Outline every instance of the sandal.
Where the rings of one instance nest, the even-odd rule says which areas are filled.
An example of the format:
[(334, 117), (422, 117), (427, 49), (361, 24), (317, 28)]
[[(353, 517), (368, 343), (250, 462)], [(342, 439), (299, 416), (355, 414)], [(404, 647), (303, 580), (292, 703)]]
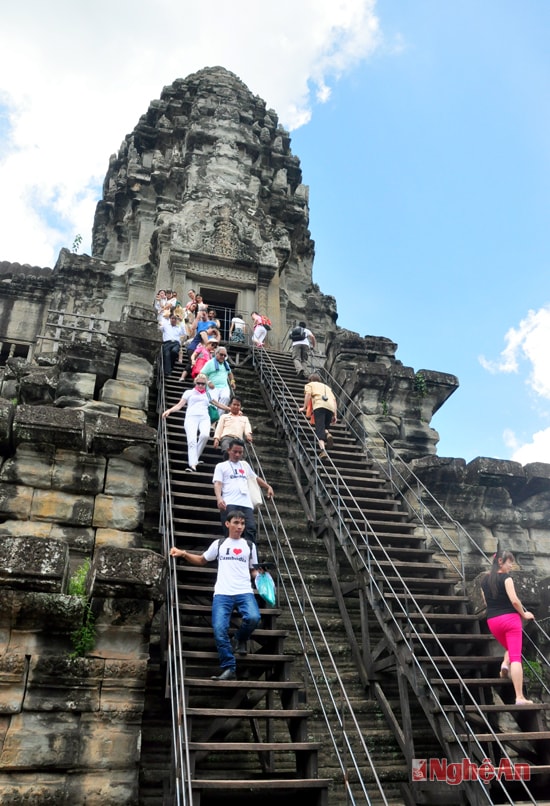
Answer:
[(516, 699), (515, 704), (518, 706), (533, 704), (533, 702), (534, 701), (523, 698), (520, 698)]
[(192, 473), (196, 472), (196, 468), (191, 467), (187, 467), (184, 472), (187, 473)]
[(506, 664), (502, 664), (500, 668), (500, 672), (499, 676), (504, 679), (509, 677), (508, 676), (509, 672), (509, 668)]

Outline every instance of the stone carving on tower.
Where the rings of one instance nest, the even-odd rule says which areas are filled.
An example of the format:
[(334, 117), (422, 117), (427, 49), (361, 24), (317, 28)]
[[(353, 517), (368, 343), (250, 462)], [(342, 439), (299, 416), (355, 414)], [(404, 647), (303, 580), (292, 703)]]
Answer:
[(246, 314), (258, 307), (273, 320), (273, 340), (284, 338), (290, 324), (305, 315), (305, 289), (312, 298), (308, 315), (322, 335), (335, 329), (335, 304), (333, 298), (324, 296), (311, 284), (314, 247), (308, 228), (308, 188), (303, 185), (299, 160), (291, 153), (289, 133), (279, 124), (277, 116), (232, 73), (220, 67), (206, 68), (163, 89), (160, 99), (152, 102), (132, 133), (125, 138), (117, 155), (111, 157), (101, 202), (97, 206), (93, 232), (93, 258), (116, 265), (116, 275), (126, 277), (130, 302), (149, 303), (156, 287), (172, 287), (183, 295), (187, 288), (200, 286), (220, 306), (223, 302)]

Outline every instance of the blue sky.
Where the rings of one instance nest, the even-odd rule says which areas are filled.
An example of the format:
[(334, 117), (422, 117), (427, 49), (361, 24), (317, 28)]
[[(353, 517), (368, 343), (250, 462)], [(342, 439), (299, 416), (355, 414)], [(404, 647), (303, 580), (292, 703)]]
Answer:
[(550, 462), (550, 368), (546, 350), (550, 338), (549, 243), (550, 145), (549, 58), (550, 3), (542, 0), (334, 0), (281, 0), (277, 5), (215, 0), (205, 9), (165, 0), (152, 7), (143, 0), (97, 0), (93, 7), (55, 0), (46, 5), (35, 0), (4, 10), (0, 41), (0, 181), (4, 190), (0, 206), (0, 259), (52, 266), (59, 251), (81, 233), (88, 252), (94, 211), (110, 156), (165, 84), (208, 65), (221, 64), (235, 72), (275, 110), (292, 134), (292, 150), (301, 160), (304, 182), (310, 186), (311, 233), (316, 242), (314, 279), (325, 293), (337, 296), (340, 325), (361, 333), (388, 337), (399, 344), (397, 356), (405, 365), (457, 374), (461, 386), (432, 420), (441, 437), (438, 455), (474, 459), (477, 455)]

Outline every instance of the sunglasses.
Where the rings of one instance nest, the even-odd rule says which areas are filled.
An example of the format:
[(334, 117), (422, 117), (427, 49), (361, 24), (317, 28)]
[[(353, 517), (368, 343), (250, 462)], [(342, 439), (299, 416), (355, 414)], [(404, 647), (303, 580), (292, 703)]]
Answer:
[(198, 382), (194, 385), (199, 386), (206, 386), (206, 383), (200, 382)]

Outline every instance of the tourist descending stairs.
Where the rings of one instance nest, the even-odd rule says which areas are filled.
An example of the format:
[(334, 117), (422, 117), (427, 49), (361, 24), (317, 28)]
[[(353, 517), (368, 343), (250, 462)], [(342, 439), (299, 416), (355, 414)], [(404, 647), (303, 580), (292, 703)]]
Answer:
[[(549, 704), (515, 706), (510, 682), (497, 676), (501, 657), (494, 655), (495, 642), (487, 632), (481, 631), (478, 617), (470, 612), (458, 545), (442, 520), (429, 523), (426, 514), (422, 522), (414, 515), (413, 495), (396, 459), (380, 466), (369, 457), (362, 438), (360, 421), (355, 420), (352, 403), (340, 389), (337, 395), (345, 423), (331, 428), (335, 443), (328, 460), (319, 461), (313, 430), (298, 410), (303, 400), (303, 387), (287, 354), (255, 350), (254, 357), (262, 389), (286, 439), (292, 460), (298, 492), (317, 534), (325, 539), (329, 559), (341, 548), (357, 577), (355, 589), (342, 587), (335, 563), (331, 574), (337, 603), (345, 610), (350, 597), (359, 597), (364, 616), (361, 636), (350, 630), (346, 638), (355, 646), (375, 694), (412, 768), (416, 757), (414, 732), (409, 715), (412, 701), (420, 704), (441, 746), (441, 758), (416, 762), (413, 803), (451, 803), (459, 790), (461, 799), (472, 804), (499, 803), (540, 803), (550, 790), (550, 736), (545, 719)], [(391, 708), (388, 690), (399, 690), (401, 708)], [(371, 641), (375, 626), (383, 632), (383, 640)], [(336, 393), (336, 382), (326, 375), (327, 382)], [(548, 664), (541, 654), (538, 661)]]
[[(306, 806), (328, 806), (328, 780), (318, 777), (318, 743), (308, 739), (308, 709), (303, 706), (302, 683), (292, 672), (293, 656), (283, 652), (287, 631), (276, 628), (281, 609), (267, 607), (260, 598), (261, 626), (253, 634), (247, 655), (238, 657), (238, 680), (216, 681), (210, 678), (219, 671), (210, 618), (215, 567), (190, 565), (171, 560), (170, 565), (169, 594), (168, 684), (176, 717), (174, 731), (174, 774), (166, 802), (202, 806), (221, 803), (249, 803), (260, 798), (266, 806), (290, 799)], [(183, 413), (179, 412), (160, 424), (161, 437), (160, 456), (166, 554), (171, 544), (200, 553), (221, 534), (219, 518), (211, 483), (213, 464), (222, 457), (212, 448), (207, 448), (196, 473), (186, 473), (186, 448), (183, 427)], [(165, 399), (160, 401), (160, 407), (169, 407), (179, 399), (185, 387), (177, 381), (177, 368), (164, 385)]]

